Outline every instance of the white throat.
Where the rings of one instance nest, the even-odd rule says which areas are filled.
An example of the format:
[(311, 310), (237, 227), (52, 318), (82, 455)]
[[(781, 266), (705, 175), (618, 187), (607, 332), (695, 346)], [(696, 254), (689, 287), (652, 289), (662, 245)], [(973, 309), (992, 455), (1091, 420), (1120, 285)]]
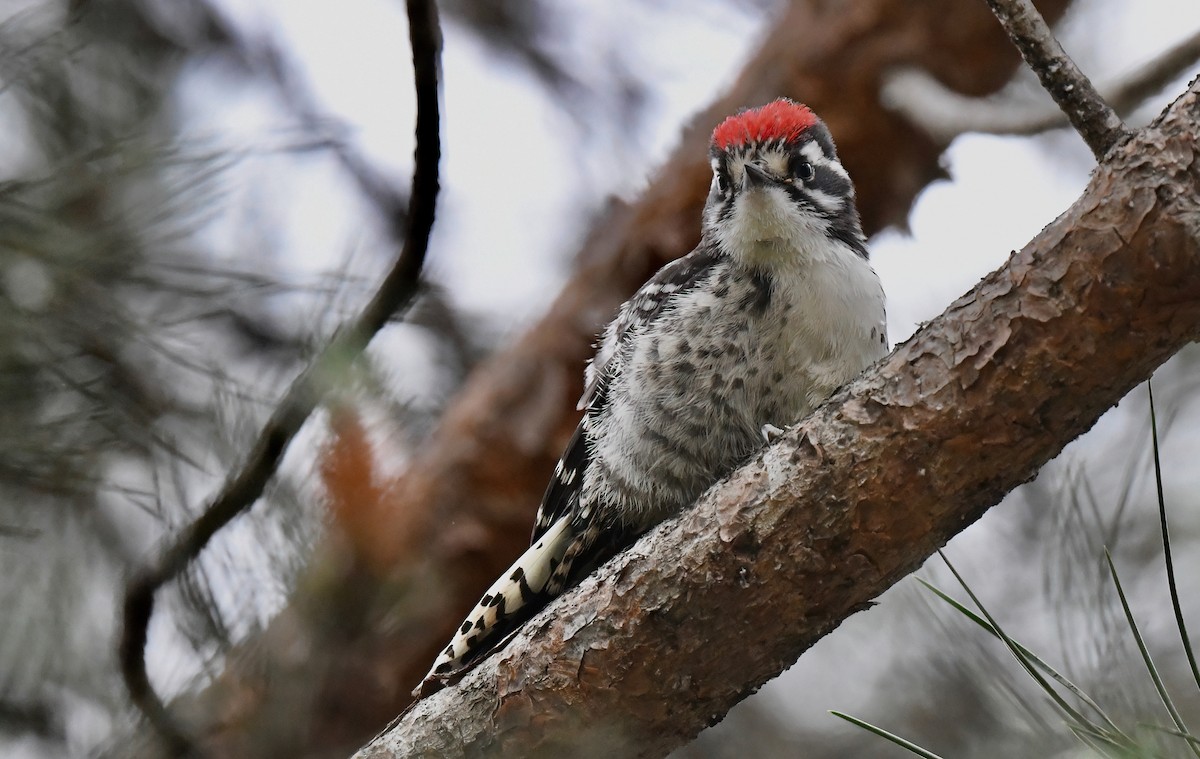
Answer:
[(728, 217), (715, 224), (716, 241), (725, 253), (740, 263), (761, 267), (788, 268), (838, 255), (835, 248), (844, 248), (846, 254), (855, 255), (847, 246), (836, 244), (828, 236), (829, 222), (801, 209), (783, 188), (772, 186), (762, 186), (745, 191), (736, 199)]

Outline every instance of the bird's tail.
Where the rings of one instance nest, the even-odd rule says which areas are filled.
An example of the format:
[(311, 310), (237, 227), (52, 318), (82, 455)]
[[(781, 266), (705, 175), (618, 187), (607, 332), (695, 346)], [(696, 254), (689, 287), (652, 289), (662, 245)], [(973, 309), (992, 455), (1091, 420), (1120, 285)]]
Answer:
[(586, 551), (587, 546), (580, 544), (589, 539), (572, 526), (576, 523), (569, 514), (562, 516), (537, 538), (533, 543), (487, 591), (461, 625), (448, 645), (439, 655), (430, 671), (413, 694), (418, 695), (426, 691), (427, 684), (448, 679), (499, 644), (508, 633), (516, 629), (543, 607), (552, 598), (562, 592), (569, 569), (563, 562), (566, 555), (569, 564), (573, 556)]

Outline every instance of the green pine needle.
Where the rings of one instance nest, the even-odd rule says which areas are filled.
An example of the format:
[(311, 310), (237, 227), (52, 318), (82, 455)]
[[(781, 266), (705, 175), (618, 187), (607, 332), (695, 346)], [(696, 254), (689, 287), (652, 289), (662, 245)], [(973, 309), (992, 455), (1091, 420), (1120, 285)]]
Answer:
[(1164, 494), (1159, 448), (1157, 423), (1151, 382), (1147, 382), (1150, 408), (1153, 459), (1165, 563), (1170, 594), (1177, 625), (1195, 683), (1200, 689), (1200, 669), (1187, 630), (1179, 598), (1171, 550)]
[[(1152, 659), (1131, 611), (1109, 551), (1105, 548), (1105, 557), (1127, 621), (1145, 665), (1163, 704), (1175, 725), (1182, 733), (1191, 734), (1170, 696)], [(1200, 759), (1200, 747), (1189, 743), (1189, 747), (1194, 755)]]
[(940, 756), (881, 728), (841, 712), (831, 710), (829, 713), (888, 740), (898, 746), (907, 750), (912, 753), (925, 759), (942, 759)]

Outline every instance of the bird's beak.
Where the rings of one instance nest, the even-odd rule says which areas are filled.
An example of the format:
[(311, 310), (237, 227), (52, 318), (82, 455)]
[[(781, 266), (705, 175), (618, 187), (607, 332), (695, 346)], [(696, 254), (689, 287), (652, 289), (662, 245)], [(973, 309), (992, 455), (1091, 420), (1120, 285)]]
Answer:
[(756, 187), (766, 186), (774, 182), (773, 178), (763, 169), (756, 164), (748, 162), (744, 164), (744, 170), (742, 180), (742, 189), (746, 190)]

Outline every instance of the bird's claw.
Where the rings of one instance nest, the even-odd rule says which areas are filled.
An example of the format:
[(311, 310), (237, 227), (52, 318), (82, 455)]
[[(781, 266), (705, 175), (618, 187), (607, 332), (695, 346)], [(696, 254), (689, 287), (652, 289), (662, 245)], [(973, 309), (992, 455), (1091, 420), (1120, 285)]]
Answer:
[(765, 442), (769, 445), (773, 443), (784, 435), (786, 430), (769, 423), (767, 423), (761, 426), (761, 433)]

